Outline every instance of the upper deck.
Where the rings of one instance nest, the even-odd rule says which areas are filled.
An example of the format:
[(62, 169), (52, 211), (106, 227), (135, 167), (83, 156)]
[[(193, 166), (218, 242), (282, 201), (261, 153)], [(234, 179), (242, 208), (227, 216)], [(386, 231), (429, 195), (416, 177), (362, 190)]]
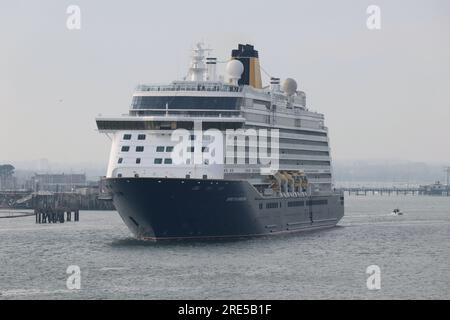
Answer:
[[(205, 52), (200, 45), (194, 52), (192, 63), (186, 78), (166, 84), (138, 85), (133, 94), (129, 111), (126, 116), (111, 118), (101, 117), (97, 119), (98, 126), (101, 131), (126, 128), (131, 129), (134, 124), (137, 128), (152, 128), (151, 121), (166, 123), (173, 122), (186, 122), (191, 123), (195, 121), (214, 123), (221, 123), (228, 122), (234, 128), (237, 121), (242, 124), (289, 129), (303, 128), (307, 130), (326, 131), (323, 121), (323, 115), (310, 110), (306, 107), (306, 96), (304, 92), (297, 89), (297, 84), (293, 79), (288, 79), (280, 86), (280, 78), (271, 78), (270, 85), (263, 87), (260, 80), (259, 62), (255, 60), (258, 56), (251, 46), (238, 46), (245, 51), (235, 56), (238, 52), (233, 51), (233, 57), (227, 64), (225, 76), (216, 77), (215, 70), (216, 58), (205, 58)], [(244, 53), (253, 53), (249, 59)]]

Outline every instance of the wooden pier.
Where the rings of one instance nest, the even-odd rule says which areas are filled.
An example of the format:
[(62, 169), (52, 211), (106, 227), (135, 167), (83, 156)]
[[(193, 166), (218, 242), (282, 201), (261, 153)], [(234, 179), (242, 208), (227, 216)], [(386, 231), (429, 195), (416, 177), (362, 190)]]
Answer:
[[(396, 195), (432, 195), (439, 196), (436, 194), (430, 194), (427, 190), (422, 187), (347, 187), (345, 188), (339, 188), (337, 189), (349, 195), (363, 196), (372, 195), (389, 195), (387, 196)], [(449, 196), (449, 192), (445, 192), (440, 195), (443, 196)]]
[(73, 216), (73, 221), (75, 222), (79, 221), (80, 201), (79, 195), (71, 193), (62, 193), (52, 194), (50, 193), (46, 194), (38, 193), (33, 195), (31, 202), (32, 201), (37, 224), (48, 223), (63, 223), (72, 221), (72, 214)]

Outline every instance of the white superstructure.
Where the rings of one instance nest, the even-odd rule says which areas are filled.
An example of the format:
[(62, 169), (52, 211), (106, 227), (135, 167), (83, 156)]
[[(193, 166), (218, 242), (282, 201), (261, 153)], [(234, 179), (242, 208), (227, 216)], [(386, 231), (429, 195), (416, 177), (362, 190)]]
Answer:
[[(218, 77), (216, 73), (217, 58), (207, 57), (207, 52), (200, 43), (195, 49), (187, 77), (183, 80), (164, 85), (139, 85), (133, 95), (132, 104), (128, 115), (119, 117), (101, 117), (96, 119), (100, 131), (107, 134), (112, 141), (107, 177), (139, 177), (248, 180), (255, 185), (270, 185), (272, 180), (291, 185), (290, 180), (299, 172), (306, 175), (313, 190), (317, 192), (331, 191), (331, 162), (327, 128), (325, 127), (323, 115), (307, 109), (305, 92), (297, 90), (297, 83), (292, 79), (287, 79), (282, 84), (278, 78), (272, 78), (269, 86), (261, 87), (258, 56), (251, 45), (241, 46), (227, 65), (228, 74), (224, 77)], [(228, 129), (242, 129), (246, 130), (279, 129), (279, 147), (278, 156), (280, 177), (268, 177), (260, 174), (261, 165), (251, 160), (249, 155), (237, 155), (233, 164), (224, 160), (222, 164), (212, 164), (208, 162), (209, 147), (214, 137), (196, 135), (196, 128), (219, 130), (223, 132)], [(193, 155), (182, 164), (174, 164), (173, 153), (178, 143), (171, 138), (174, 129), (184, 129), (190, 132), (191, 147), (185, 151)], [(223, 148), (224, 157), (228, 150), (225, 144)]]

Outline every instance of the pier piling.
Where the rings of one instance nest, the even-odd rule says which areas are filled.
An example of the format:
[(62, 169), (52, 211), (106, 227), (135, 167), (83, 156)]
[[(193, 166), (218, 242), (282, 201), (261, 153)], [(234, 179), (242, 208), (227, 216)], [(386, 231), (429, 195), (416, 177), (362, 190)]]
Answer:
[(75, 222), (79, 221), (79, 211), (80, 205), (79, 196), (72, 194), (34, 194), (32, 200), (37, 224), (71, 222), (72, 220), (72, 213)]

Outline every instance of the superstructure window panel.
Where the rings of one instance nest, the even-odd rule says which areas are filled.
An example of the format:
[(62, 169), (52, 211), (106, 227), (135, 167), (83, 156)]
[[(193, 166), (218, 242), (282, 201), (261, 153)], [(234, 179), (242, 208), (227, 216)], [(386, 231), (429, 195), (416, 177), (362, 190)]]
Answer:
[[(192, 121), (155, 121), (147, 120), (149, 121), (107, 120), (98, 120), (97, 125), (99, 130), (146, 130), (171, 130), (180, 129), (193, 130), (194, 126)], [(203, 124), (203, 130), (205, 131), (209, 129), (217, 129), (221, 131), (225, 131), (227, 129), (237, 129), (243, 127), (243, 122), (227, 122), (223, 121), (217, 122), (204, 121)], [(192, 115), (192, 111), (188, 113)]]
[(199, 109), (222, 110), (238, 110), (240, 107), (242, 98), (236, 97), (210, 97), (188, 96), (134, 96), (132, 102), (132, 108), (135, 109)]
[(298, 150), (286, 149), (282, 148), (281, 150), (280, 148), (280, 154), (293, 155), (299, 155), (318, 156), (330, 156), (329, 151), (321, 151), (303, 150)]
[(257, 114), (251, 113), (247, 113), (246, 112), (245, 117), (247, 121), (256, 122), (262, 122), (267, 123), (267, 120), (268, 116), (266, 115)]
[(243, 127), (243, 122), (204, 122), (203, 121), (202, 126), (203, 131), (205, 131), (211, 129), (216, 129), (221, 131), (225, 131), (228, 129), (232, 129), (234, 130), (239, 129)]
[(306, 175), (309, 180), (316, 179), (331, 179), (331, 174), (329, 173), (311, 173)]
[(304, 201), (290, 201), (292, 202), (288, 202), (288, 207), (301, 207), (305, 205)]
[[(324, 137), (328, 136), (327, 132), (311, 130), (293, 129), (295, 128), (290, 129), (286, 128), (277, 128), (280, 132), (281, 133), (287, 133), (298, 134), (315, 136), (319, 136)], [(247, 128), (262, 129), (272, 129), (272, 127), (262, 125), (258, 125), (256, 124), (254, 125), (248, 125), (244, 126)], [(300, 120), (302, 119), (298, 119), (296, 120)]]
[(146, 140), (146, 134), (139, 134), (138, 136), (138, 140), (142, 140), (140, 141), (145, 140)]
[(321, 129), (322, 127), (320, 122), (311, 120), (301, 120), (301, 126), (304, 127), (308, 128)]
[(290, 133), (286, 133), (280, 130), (279, 137), (282, 138), (295, 139), (312, 141), (323, 142), (328, 142), (328, 141), (327, 137), (319, 136), (307, 135)]
[(281, 165), (289, 165), (308, 166), (329, 166), (331, 165), (330, 161), (322, 161), (302, 160), (287, 160), (283, 159), (279, 161)]
[(123, 136), (123, 140), (131, 140), (132, 139), (132, 135), (130, 134), (124, 134)]
[(98, 120), (97, 125), (99, 130), (137, 130), (141, 131), (146, 130), (164, 130), (161, 128), (169, 127), (172, 129), (180, 129), (193, 130), (193, 121), (178, 121), (175, 128), (172, 127), (172, 121), (143, 121), (135, 120), (131, 121), (127, 120)]
[(254, 99), (253, 101), (253, 105), (256, 106), (261, 106), (265, 108), (263, 109), (270, 109), (270, 103), (271, 105), (270, 101), (269, 101)]
[(130, 148), (130, 146), (122, 146), (121, 148), (121, 152), (129, 152)]
[(330, 151), (328, 146), (319, 146), (309, 145), (305, 145), (290, 143), (280, 143), (279, 146), (280, 149), (293, 150), (299, 150), (314, 151), (318, 151), (329, 152)]
[(308, 200), (307, 203), (307, 205), (311, 206), (318, 205), (327, 205), (328, 203), (328, 201), (326, 200)]
[(317, 141), (307, 140), (296, 139), (286, 138), (280, 138), (279, 141), (281, 143), (287, 143), (300, 145), (304, 145), (323, 146), (328, 146), (328, 142)]
[(136, 152), (144, 152), (144, 146), (136, 146), (136, 150), (135, 148)]
[(271, 203), (267, 203), (266, 205), (266, 209), (274, 209), (278, 208), (279, 205), (278, 202), (275, 202)]
[(279, 117), (276, 117), (275, 121), (277, 125), (288, 126), (295, 126), (295, 119), (282, 117), (277, 116)]
[(321, 161), (326, 162), (324, 161), (329, 161), (332, 159), (328, 156), (314, 156), (296, 155), (282, 154), (280, 155), (275, 155), (273, 156), (278, 156), (278, 159), (283, 160), (290, 160), (303, 162), (312, 161)]

